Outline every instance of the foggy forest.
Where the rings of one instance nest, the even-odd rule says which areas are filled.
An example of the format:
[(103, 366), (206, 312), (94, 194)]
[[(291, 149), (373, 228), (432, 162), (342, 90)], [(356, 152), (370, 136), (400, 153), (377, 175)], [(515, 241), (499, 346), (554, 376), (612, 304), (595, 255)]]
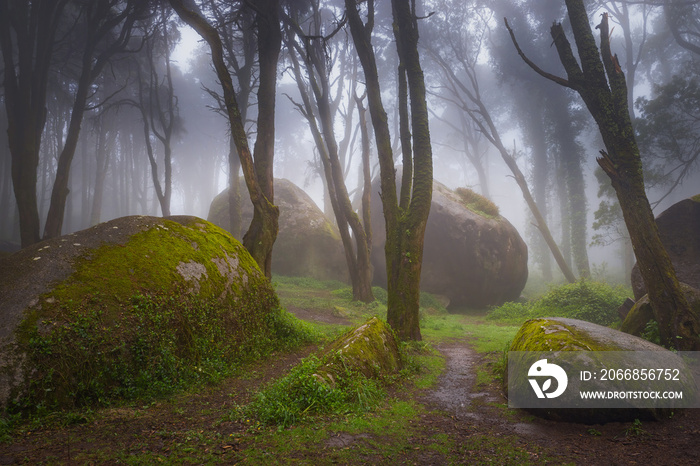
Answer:
[[(517, 407), (508, 352), (559, 350), (533, 343), (527, 324), (549, 316), (595, 327), (620, 347), (586, 345), (589, 351), (650, 351), (645, 345), (698, 354), (700, 339), (700, 0), (30, 0), (0, 0), (0, 396), (0, 464), (160, 462), (193, 464), (295, 462), (357, 464), (483, 464), (603, 464), (628, 462), (633, 453), (673, 464), (696, 464), (699, 410), (659, 406), (624, 409), (541, 410)], [(364, 328), (396, 346), (397, 353), (364, 364), (392, 374), (369, 374), (340, 353), (355, 340), (342, 340)], [(346, 371), (341, 376), (329, 368), (336, 353)], [(98, 411), (119, 402), (121, 412)], [(628, 344), (619, 334), (647, 342)], [(110, 435), (120, 446), (110, 452)]]

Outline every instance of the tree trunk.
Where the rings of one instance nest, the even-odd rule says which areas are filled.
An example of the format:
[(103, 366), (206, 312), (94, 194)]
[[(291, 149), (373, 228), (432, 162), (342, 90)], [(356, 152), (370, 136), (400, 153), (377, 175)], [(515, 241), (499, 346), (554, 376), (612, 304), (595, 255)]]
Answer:
[(89, 45), (83, 56), (81, 75), (79, 80), (65, 143), (58, 160), (57, 169), (51, 196), (51, 201), (44, 230), (44, 239), (54, 238), (61, 235), (64, 218), (66, 200), (69, 193), (68, 185), (71, 165), (77, 146), (82, 122), (89, 91), (92, 83), (92, 68), (93, 50)]
[(580, 277), (590, 277), (590, 267), (587, 249), (588, 240), (587, 235), (587, 203), (585, 191), (585, 182), (581, 165), (582, 149), (576, 140), (577, 134), (572, 122), (573, 118), (569, 110), (570, 100), (562, 90), (552, 97), (557, 100), (557, 110), (554, 116), (556, 137), (558, 141), (560, 162), (562, 171), (561, 180), (564, 184), (561, 202), (567, 203), (569, 216), (567, 223), (569, 227), (572, 253), (575, 265)]
[[(233, 138), (240, 157), (243, 173), (254, 210), (253, 220), (244, 238), (244, 244), (253, 258), (266, 276), (271, 278), (271, 252), (278, 230), (279, 208), (273, 204), (263, 191), (249, 147), (245, 130), (236, 98), (231, 77), (223, 58), (223, 49), (219, 34), (201, 15), (198, 11), (191, 10), (184, 6), (184, 0), (170, 0), (171, 5), (183, 21), (192, 27), (210, 46), (214, 67), (223, 90), (227, 113)], [(265, 178), (268, 191), (272, 186), (272, 160), (264, 161), (261, 154), (260, 164), (265, 170), (266, 175), (261, 175), (260, 178)], [(274, 134), (263, 133), (259, 125), (258, 130), (258, 138), (271, 138), (274, 145)], [(269, 72), (269, 58), (275, 51), (269, 51), (265, 61)], [(264, 109), (260, 109), (266, 115), (267, 127), (269, 131), (269, 113)], [(270, 157), (273, 154), (265, 152)], [(270, 146), (268, 141), (268, 151)]]
[[(419, 315), (420, 281), (424, 234), (432, 197), (432, 159), (424, 79), (417, 48), (418, 40), (417, 20), (408, 0), (393, 0), (394, 30), (400, 63), (405, 72), (410, 100), (413, 157), (411, 163), (413, 170), (410, 202), (403, 208), (399, 207), (391, 141), (386, 114), (383, 106), (375, 58), (371, 43), (371, 32), (374, 21), (373, 1), (370, 5), (367, 27), (363, 24), (353, 0), (346, 0), (346, 10), (353, 38), (365, 75), (370, 113), (375, 131), (375, 136), (380, 163), (382, 199), (387, 234), (385, 249), (388, 288), (387, 321), (403, 340), (421, 340)], [(409, 182), (405, 174), (402, 186)], [(406, 158), (407, 149), (404, 145), (403, 153)]]
[[(532, 152), (532, 193), (538, 210), (546, 221), (548, 211), (547, 192), (550, 170), (545, 131), (542, 112), (541, 96), (535, 95), (535, 91), (528, 92), (533, 100), (527, 107), (528, 117), (525, 121), (525, 128)], [(551, 257), (547, 250), (549, 245), (538, 234), (535, 238), (534, 258), (540, 265), (543, 278), (546, 282), (551, 282), (553, 277)]]
[(0, 47), (2, 51), (4, 70), (4, 91), (8, 130), (8, 139), (11, 155), (13, 188), (17, 204), (20, 227), (21, 246), (25, 247), (40, 241), (40, 225), (36, 191), (40, 144), (46, 120), (46, 101), (48, 77), (53, 52), (54, 38), (58, 20), (68, 0), (29, 3), (16, 2), (10, 10), (7, 1), (0, 1)]
[[(352, 206), (345, 182), (345, 175), (339, 154), (339, 148), (334, 131), (335, 111), (331, 104), (329, 74), (326, 64), (323, 39), (317, 39), (313, 42), (301, 36), (305, 41), (304, 47), (290, 37), (287, 43), (294, 72), (302, 99), (302, 104), (296, 104), (308, 122), (322, 161), (325, 183), (342, 240), (353, 291), (353, 299), (369, 303), (375, 299), (372, 291), (371, 240), (366, 233), (372, 229), (368, 221), (369, 217), (364, 217), (364, 226)], [(304, 61), (311, 92), (304, 85), (297, 53)], [(288, 18), (289, 27), (299, 36), (300, 31), (295, 19)], [(365, 190), (372, 184), (368, 174), (364, 176)], [(320, 26), (320, 15), (314, 3), (314, 12)], [(311, 100), (311, 94), (314, 98), (315, 108)], [(348, 228), (352, 229), (352, 237)], [(363, 161), (365, 155), (363, 146)]]
[(240, 240), (242, 237), (242, 200), (241, 193), (240, 170), (241, 166), (240, 161), (233, 137), (229, 137), (229, 152), (228, 156), (229, 166), (229, 187), (228, 194), (229, 216), (229, 230), (234, 237)]
[(679, 285), (674, 268), (663, 245), (645, 192), (641, 159), (635, 138), (628, 107), (626, 80), (617, 59), (610, 51), (608, 18), (606, 13), (599, 25), (601, 41), (600, 51), (597, 46), (590, 27), (585, 7), (582, 0), (566, 0), (568, 12), (576, 43), (581, 65), (576, 58), (560, 24), (553, 24), (551, 31), (560, 59), (567, 73), (567, 80), (542, 71), (522, 53), (511, 29), (512, 39), (521, 57), (539, 74), (561, 85), (572, 88), (579, 93), (597, 123), (606, 148), (598, 162), (610, 179), (619, 201), (638, 263), (659, 328), (662, 343), (680, 350), (700, 350), (700, 325)]
[[(132, 30), (139, 9), (144, 8), (144, 4), (131, 0), (123, 6), (122, 11), (112, 11), (111, 5), (103, 3), (87, 3), (80, 15), (85, 17), (87, 32), (82, 59), (82, 65), (66, 139), (58, 160), (57, 169), (51, 196), (51, 201), (44, 231), (44, 239), (61, 236), (66, 202), (69, 192), (68, 186), (72, 161), (76, 150), (88, 96), (93, 83), (109, 59), (128, 45)], [(114, 41), (105, 45), (105, 49), (99, 54), (95, 54), (96, 46), (106, 37), (112, 38), (112, 34), (116, 37)], [(120, 28), (115, 32), (114, 27)]]

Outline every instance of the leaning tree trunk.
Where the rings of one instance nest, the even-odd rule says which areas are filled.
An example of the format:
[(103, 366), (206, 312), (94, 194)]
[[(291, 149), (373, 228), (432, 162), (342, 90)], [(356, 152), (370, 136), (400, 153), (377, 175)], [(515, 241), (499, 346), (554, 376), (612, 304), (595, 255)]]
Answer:
[[(344, 173), (339, 154), (341, 150), (336, 139), (334, 127), (334, 116), (335, 110), (331, 104), (331, 87), (325, 53), (326, 42), (330, 37), (314, 36), (314, 40), (309, 39), (297, 23), (296, 18), (288, 17), (287, 21), (290, 36), (286, 43), (291, 52), (290, 56), (302, 103), (294, 103), (307, 120), (322, 162), (325, 185), (335, 218), (340, 233), (353, 291), (353, 299), (368, 303), (375, 300), (372, 290), (372, 266), (370, 261), (371, 245), (371, 227), (368, 215), (364, 216), (364, 225), (359, 216), (354, 210), (346, 187)], [(365, 150), (366, 128), (363, 128), (363, 176), (365, 192), (372, 183), (364, 170), (365, 160), (368, 156)], [(309, 85), (304, 85), (299, 58), (303, 60)], [(313, 5), (314, 14), (320, 28), (320, 16), (317, 5)], [(350, 129), (346, 129), (346, 137), (341, 143), (348, 147)], [(303, 48), (291, 35), (293, 33), (304, 41)], [(349, 117), (346, 122), (347, 127), (351, 121)], [(363, 196), (363, 210), (365, 201)]]
[[(254, 210), (253, 220), (244, 239), (244, 244), (253, 258), (268, 278), (271, 277), (271, 251), (278, 232), (279, 209), (266, 195), (259, 180), (250, 150), (237, 101), (231, 77), (223, 58), (223, 48), (219, 34), (198, 11), (191, 10), (184, 6), (184, 0), (170, 0), (170, 3), (181, 19), (193, 28), (210, 46), (214, 66), (223, 91), (228, 118), (231, 126), (231, 131), (240, 159), (245, 180)], [(269, 171), (265, 171), (266, 175), (260, 177), (265, 180), (265, 188), (269, 191), (272, 185), (272, 180), (266, 177), (272, 175), (271, 168), (272, 160), (269, 160)], [(272, 137), (273, 140), (275, 135), (265, 134), (258, 127), (258, 139)]]
[(680, 350), (700, 350), (700, 323), (692, 311), (681, 289), (673, 266), (661, 240), (645, 190), (641, 160), (628, 109), (626, 80), (616, 56), (612, 55), (610, 48), (608, 18), (606, 13), (597, 27), (600, 31), (601, 43), (599, 52), (590, 27), (586, 10), (582, 0), (566, 0), (567, 7), (579, 55), (581, 66), (574, 55), (570, 44), (560, 23), (555, 23), (550, 30), (560, 58), (567, 73), (567, 79), (546, 73), (529, 60), (520, 49), (510, 28), (511, 36), (518, 52), (528, 65), (541, 75), (561, 85), (571, 88), (579, 93), (598, 125), (606, 150), (602, 152), (598, 162), (610, 179), (616, 192), (639, 266), (659, 328), (662, 343)]

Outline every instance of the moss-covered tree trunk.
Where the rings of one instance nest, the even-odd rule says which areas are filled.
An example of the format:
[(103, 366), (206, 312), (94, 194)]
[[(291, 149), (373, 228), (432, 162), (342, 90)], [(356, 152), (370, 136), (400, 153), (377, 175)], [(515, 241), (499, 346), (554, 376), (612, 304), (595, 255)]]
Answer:
[(641, 160), (628, 109), (626, 80), (616, 56), (612, 55), (610, 48), (608, 18), (606, 13), (597, 27), (600, 31), (601, 43), (599, 51), (595, 41), (582, 0), (566, 0), (567, 6), (581, 65), (576, 59), (561, 24), (555, 23), (550, 30), (560, 58), (567, 73), (567, 79), (546, 73), (529, 60), (521, 51), (511, 29), (511, 36), (521, 57), (542, 76), (578, 92), (597, 123), (606, 148), (598, 162), (610, 179), (618, 197), (634, 250), (655, 316), (659, 326), (662, 343), (683, 350), (700, 350), (700, 323), (692, 311), (682, 291), (669, 257), (663, 245), (645, 192)]
[[(271, 251), (278, 232), (279, 209), (265, 193), (272, 193), (272, 156), (270, 144), (274, 144), (274, 134), (263, 133), (259, 125), (258, 130), (258, 139), (271, 138), (272, 142), (268, 141), (265, 149), (260, 149), (261, 158), (258, 163), (254, 163), (241, 117), (231, 77), (223, 58), (223, 49), (220, 37), (216, 29), (209, 24), (200, 12), (185, 6), (183, 0), (170, 0), (171, 5), (182, 20), (192, 27), (208, 44), (211, 50), (213, 63), (223, 91), (225, 104), (233, 138), (240, 158), (245, 180), (254, 210), (253, 220), (244, 239), (244, 245), (267, 277), (271, 278)], [(259, 109), (265, 114), (264, 119), (266, 131), (274, 130), (274, 123), (271, 128), (269, 110)], [(269, 57), (275, 53), (272, 49), (266, 52), (265, 60), (267, 73), (270, 69)], [(263, 174), (259, 178), (256, 172), (259, 167)], [(270, 87), (268, 83), (265, 87), (267, 93)], [(269, 104), (269, 99), (267, 104), (258, 103), (264, 107)], [(274, 96), (272, 103), (274, 110)]]
[(374, 2), (368, 2), (368, 17), (366, 26), (360, 17), (357, 4), (352, 0), (346, 0), (345, 4), (352, 35), (365, 75), (369, 109), (374, 129), (380, 165), (381, 193), (387, 234), (385, 249), (388, 291), (387, 320), (402, 340), (420, 340), (419, 310), (420, 282), (424, 235), (432, 197), (432, 158), (424, 80), (417, 47), (418, 41), (417, 18), (409, 0), (393, 0), (394, 31), (400, 63), (399, 81), (405, 80), (410, 98), (411, 148), (407, 147), (409, 142), (406, 138), (408, 109), (401, 110), (402, 126), (404, 173), (401, 188), (402, 198), (399, 204), (391, 141), (386, 112), (383, 106), (375, 58), (371, 42), (371, 34), (374, 23)]

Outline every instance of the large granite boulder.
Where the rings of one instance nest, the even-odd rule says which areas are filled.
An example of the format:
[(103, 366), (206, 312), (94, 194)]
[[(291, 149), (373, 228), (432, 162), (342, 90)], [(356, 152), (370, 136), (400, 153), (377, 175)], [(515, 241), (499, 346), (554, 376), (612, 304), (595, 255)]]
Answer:
[[(510, 405), (520, 406), (541, 417), (556, 420), (589, 424), (646, 419), (657, 420), (668, 418), (673, 412), (672, 408), (660, 408), (653, 400), (644, 406), (634, 400), (607, 400), (596, 402), (587, 402), (579, 399), (579, 391), (633, 391), (646, 389), (640, 377), (633, 378), (631, 372), (628, 378), (623, 374), (624, 384), (616, 376), (605, 377), (599, 368), (624, 369), (629, 357), (638, 363), (634, 368), (659, 369), (680, 367), (677, 381), (669, 382), (669, 390), (682, 390), (687, 402), (697, 397), (697, 386), (690, 368), (679, 355), (638, 337), (603, 326), (580, 320), (565, 318), (539, 318), (526, 321), (516, 334), (509, 349), (507, 388)], [(546, 406), (565, 401), (561, 406), (580, 405), (576, 407), (532, 407), (532, 383), (534, 362), (546, 357), (545, 364), (557, 364), (568, 376), (568, 383), (564, 385), (563, 393), (536, 403)], [(581, 376), (582, 371), (589, 371), (590, 377)], [(606, 404), (611, 407), (602, 407), (598, 405)]]
[[(431, 208), (425, 235), (424, 251), (421, 280), (421, 290), (448, 297), (450, 307), (463, 306), (480, 308), (518, 299), (527, 281), (527, 247), (517, 231), (506, 219), (499, 215), (495, 206), (479, 195), (461, 187), (454, 191), (434, 180)], [(372, 191), (371, 212), (373, 235), (372, 262), (375, 270), (374, 277), (375, 284), (386, 287), (386, 266), (384, 252), (386, 237), (382, 203), (379, 194), (379, 180), (375, 180)]]
[[(678, 280), (700, 290), (700, 194), (692, 198), (683, 200), (669, 207), (655, 219), (664, 245), (670, 257), (676, 271)], [(647, 292), (637, 263), (632, 269), (631, 278), (633, 291), (636, 300), (642, 298)]]
[[(275, 202), (280, 211), (278, 235), (273, 250), (272, 273), (289, 276), (303, 276), (326, 280), (334, 279), (347, 282), (349, 277), (342, 242), (337, 227), (329, 221), (311, 198), (300, 188), (287, 179), (274, 179)], [(228, 189), (220, 193), (212, 202), (208, 216), (209, 221), (224, 228), (229, 228)], [(243, 234), (252, 220), (253, 208), (249, 198), (244, 191), (242, 212)]]
[(282, 313), (271, 285), (243, 246), (224, 230), (202, 219), (186, 216), (163, 218), (133, 216), (116, 219), (76, 233), (38, 243), (0, 260), (0, 411), (11, 403), (22, 405), (68, 406), (94, 403), (112, 398), (137, 396), (144, 386), (171, 388), (184, 379), (199, 379), (216, 364), (233, 365), (259, 351), (261, 342), (272, 342)]

